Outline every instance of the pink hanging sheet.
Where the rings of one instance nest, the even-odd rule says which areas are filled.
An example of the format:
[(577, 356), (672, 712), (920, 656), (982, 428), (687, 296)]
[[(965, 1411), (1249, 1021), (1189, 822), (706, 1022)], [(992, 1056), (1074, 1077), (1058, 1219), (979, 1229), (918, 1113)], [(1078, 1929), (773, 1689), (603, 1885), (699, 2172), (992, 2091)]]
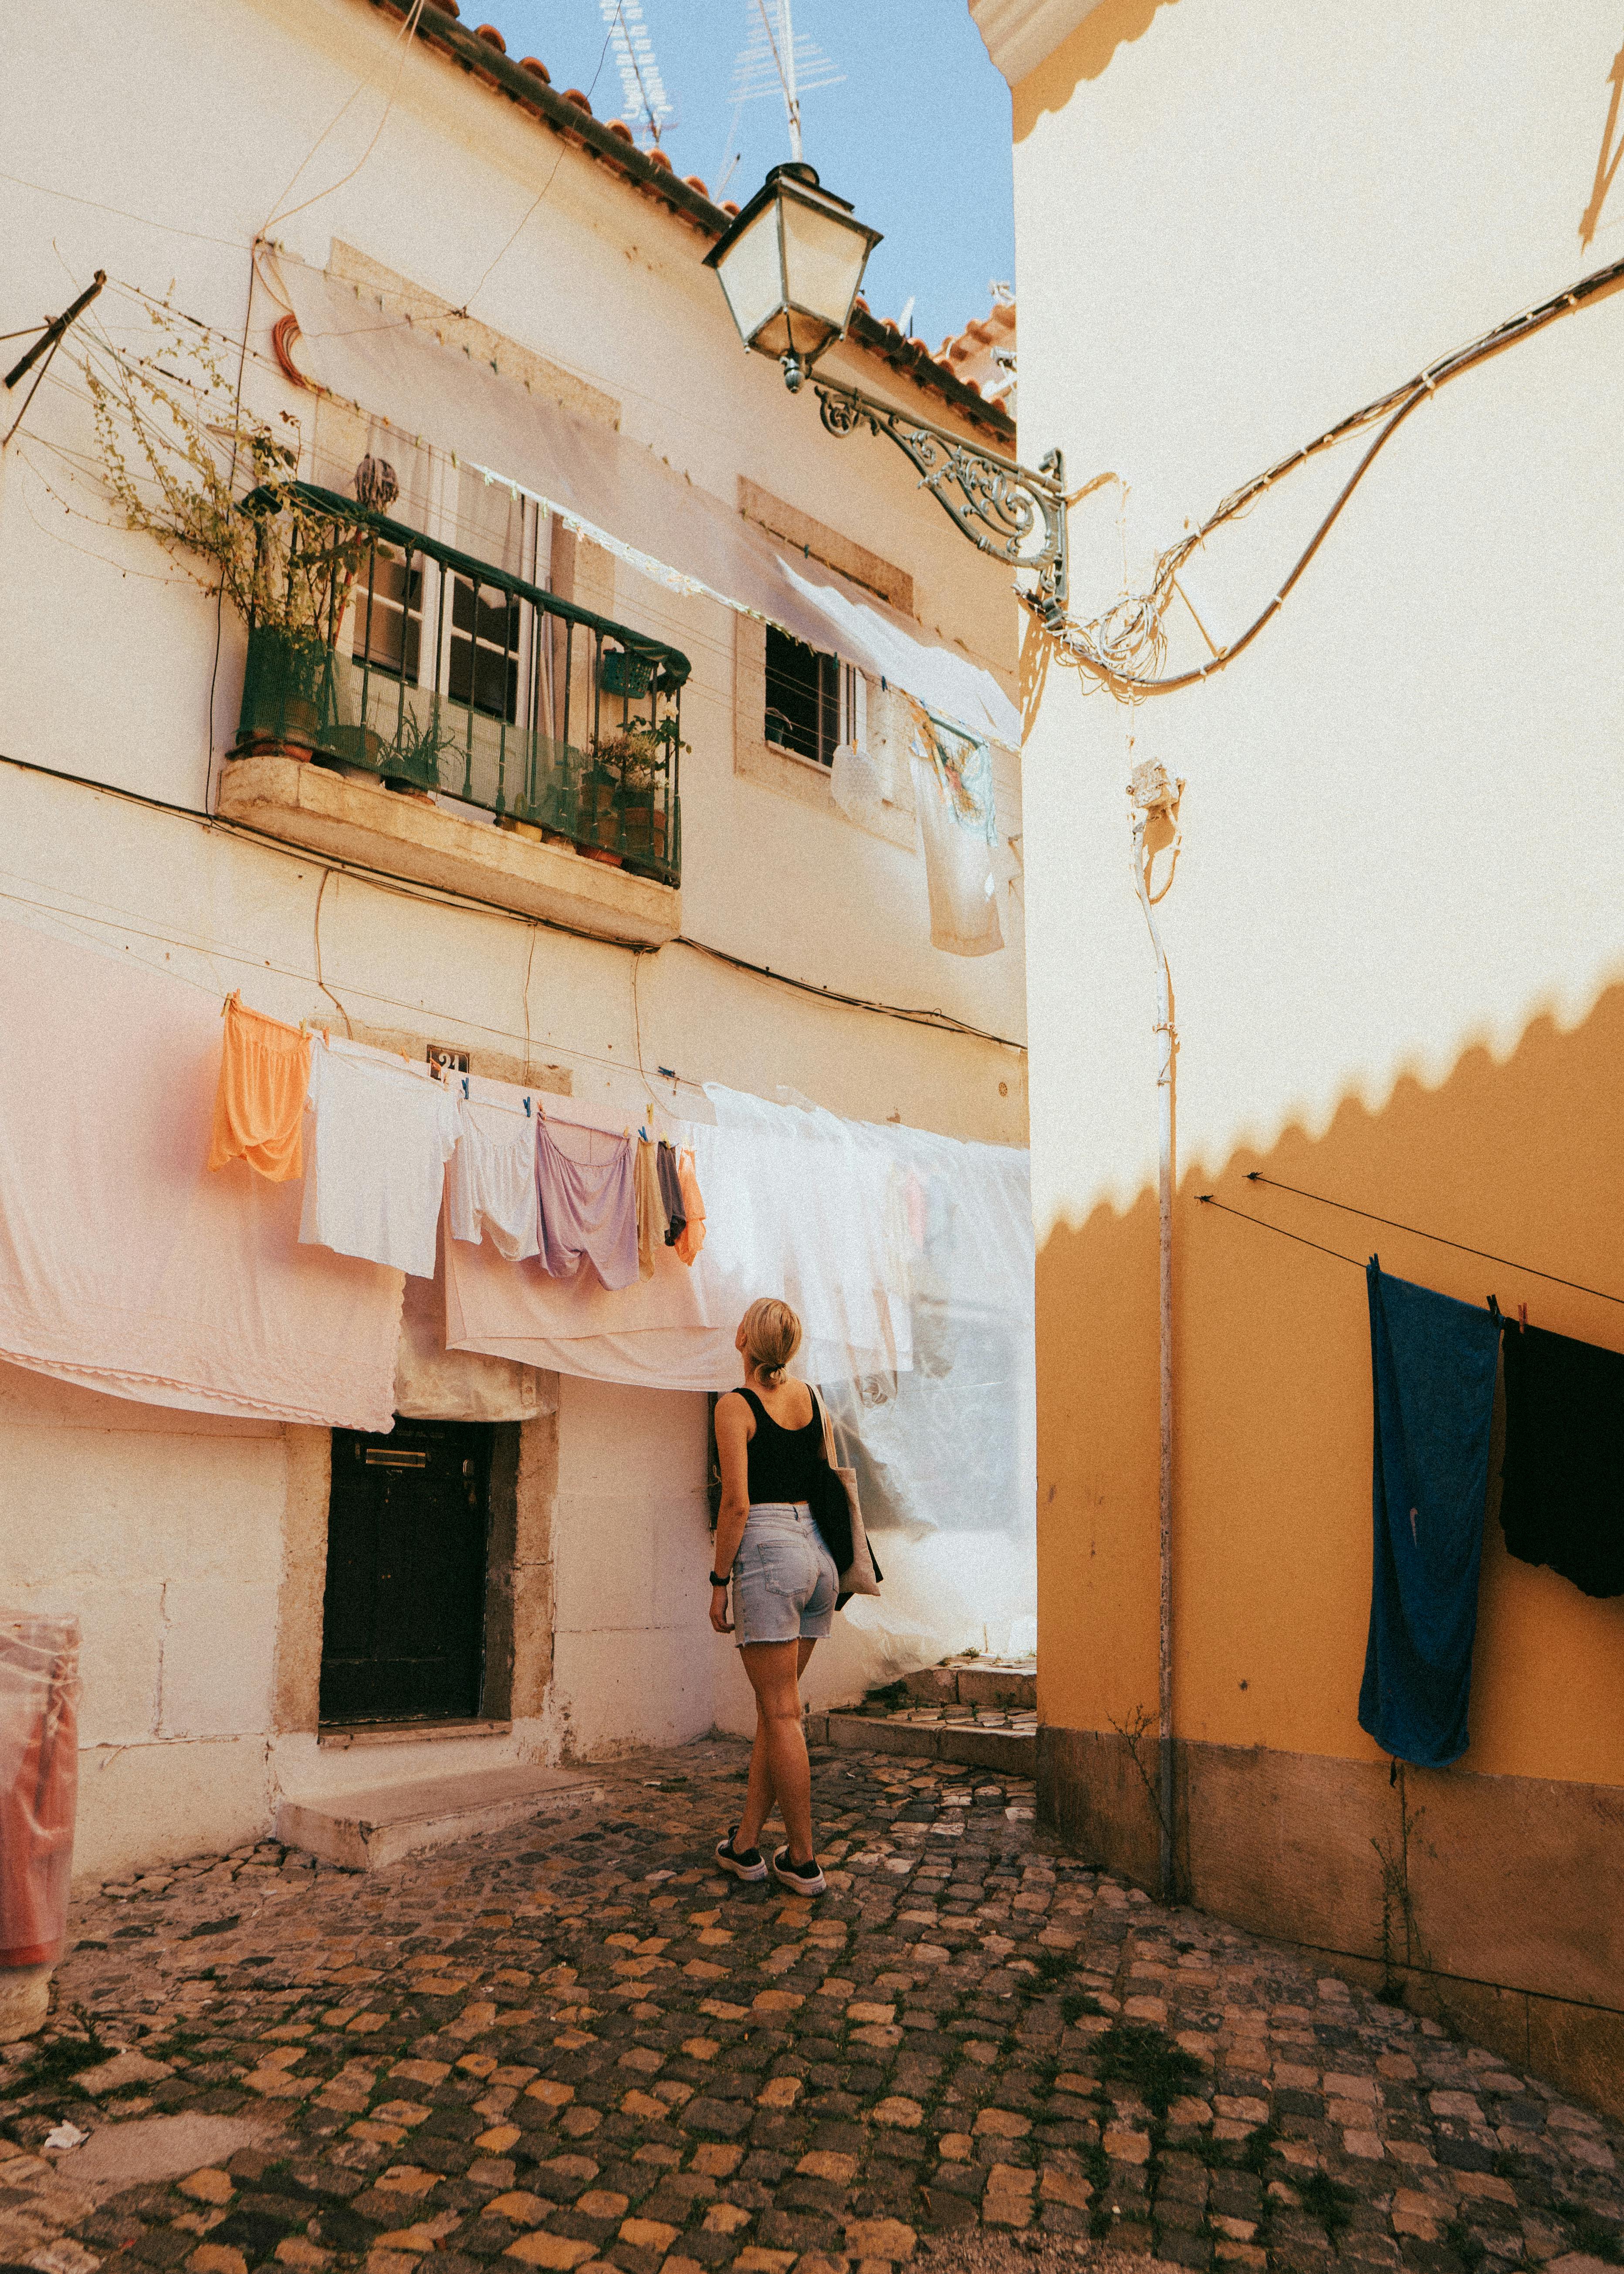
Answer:
[(169, 1408), (382, 1431), (390, 1429), (403, 1281), (399, 1272), (299, 1244), (300, 1185), (267, 1183), (238, 1160), (211, 1174), (206, 1171), (222, 1036), (219, 1004), (178, 979), (41, 931), (0, 922), (9, 1035), (33, 1037), (38, 1046), (0, 1052), (0, 1358), (94, 1389)]

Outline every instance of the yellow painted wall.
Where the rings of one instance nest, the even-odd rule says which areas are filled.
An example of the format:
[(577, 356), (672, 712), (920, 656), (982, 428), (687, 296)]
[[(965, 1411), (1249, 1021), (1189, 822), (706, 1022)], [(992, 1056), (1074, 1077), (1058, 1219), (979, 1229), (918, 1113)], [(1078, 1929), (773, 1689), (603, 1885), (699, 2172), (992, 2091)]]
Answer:
[[(1031, 1096), (1039, 1272), (1041, 1713), (1051, 1724), (1105, 1731), (1155, 1706), (1157, 1441), (1154, 971), (1129, 865), (1128, 742), (1186, 779), (1184, 857), (1162, 911), (1180, 1028), (1176, 1220), (1176, 1726), (1186, 1738), (1375, 1760), (1356, 1720), (1370, 1590), (1371, 1405), (1364, 1259), (1469, 1301), (1528, 1302), (1533, 1322), (1624, 1350), (1624, 1307), (1244, 1181), (1250, 1169), (1624, 1295), (1624, 681), (1619, 672), (1624, 468), (1616, 411), (1624, 301), (1615, 295), (1441, 390), (1394, 439), (1274, 623), (1222, 675), (1129, 712), (1029, 643), (1026, 663)], [(1624, 192), (1595, 211), (1621, 24), (1612, 0), (1292, 9), (1259, 0), (1106, 0), (1015, 93), (1023, 459), (1062, 444), (1071, 487), (1119, 474), (1073, 508), (1073, 613), (1085, 619), (1147, 582), (1154, 556), (1241, 482), (1430, 360), (1624, 252)], [(1593, 1603), (1553, 1574), (1511, 1562), (1492, 1525), (1485, 1555), (1468, 1769), (1624, 1783), (1624, 1602)], [(1264, 607), (1351, 468), (1357, 444), (1296, 475), (1194, 559), (1180, 581), (1215, 642), (1230, 640)], [(1205, 1191), (1352, 1259), (1340, 1261), (1199, 1206)], [(1175, 604), (1168, 667), (1204, 659), (1192, 618)]]

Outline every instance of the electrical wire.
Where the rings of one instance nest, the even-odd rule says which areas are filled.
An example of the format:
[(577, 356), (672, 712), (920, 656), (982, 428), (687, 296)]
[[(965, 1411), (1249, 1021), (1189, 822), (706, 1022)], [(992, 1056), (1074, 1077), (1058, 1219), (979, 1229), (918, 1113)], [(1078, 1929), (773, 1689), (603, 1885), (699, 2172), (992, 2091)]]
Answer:
[(224, 237), (160, 222), (130, 210), (39, 184), (2, 170), (0, 179), (33, 192), (127, 220), (158, 231), (238, 250), (247, 250), (247, 240)]
[(1624, 1305), (1623, 1298), (1544, 1270), (1379, 1215), (1374, 1212), (1287, 1185), (1259, 1171), (1248, 1172), (1247, 1181), (1267, 1186), (1366, 1220), (1545, 1280), (1616, 1304)]
[(401, 50), (395, 78), (376, 130), (358, 160), (340, 179), (289, 208), (281, 205), (321, 146), (355, 101), (373, 84), (370, 76), (357, 87), (314, 142), (281, 193), (259, 235), (263, 238), (278, 222), (285, 222), (345, 186), (365, 167), (375, 148), (390, 116), (400, 88), (410, 49), (425, 0), (413, 0), (394, 42)]
[[(532, 916), (436, 887), (417, 885), (367, 864), (315, 852), (225, 817), (1, 752), (0, 764), (130, 802), (258, 846), (304, 866), (353, 876), (408, 901), (455, 908), (485, 917), (523, 921), (535, 931), (544, 930), (636, 956), (662, 953), (665, 947), (680, 946), (796, 991), (805, 992), (839, 1005), (1001, 1044), (1025, 1055), (1026, 1045), (938, 1012), (897, 1005), (846, 994), (777, 972), (682, 935), (660, 945), (623, 942), (558, 920)], [(481, 1029), (511, 1042), (530, 1039), (512, 1030), (486, 1026)], [(368, 998), (417, 1011), (423, 1006), (374, 994)], [(191, 944), (168, 935), (152, 934), (170, 945), (188, 947)], [(465, 1025), (480, 1026), (460, 1013), (446, 1013)]]
[[(473, 299), (478, 296), (496, 267), (506, 256), (546, 198), (570, 146), (561, 136), (560, 147), (552, 168), (541, 189), (508, 239), (489, 263), (477, 283), (464, 297), (459, 307), (449, 312), (451, 315), (467, 319)], [(605, 38), (596, 69), (585, 92), (589, 105), (610, 49), (613, 35), (613, 30)]]
[[(1410, 380), (1342, 418), (1317, 440), (1289, 454), (1227, 496), (1209, 518), (1159, 556), (1147, 590), (1124, 598), (1085, 624), (1028, 592), (1021, 595), (1061, 657), (1120, 696), (1168, 693), (1199, 683), (1238, 658), (1274, 616), (1306, 568), (1373, 461), (1410, 414), (1444, 384), (1624, 283), (1623, 258), (1595, 272), (1432, 363)], [(1380, 421), (1380, 430), (1267, 606), (1237, 636), (1196, 668), (1162, 676), (1159, 671), (1166, 652), (1164, 615), (1177, 590), (1177, 573), (1216, 530), (1247, 512), (1272, 486), (1346, 438)]]

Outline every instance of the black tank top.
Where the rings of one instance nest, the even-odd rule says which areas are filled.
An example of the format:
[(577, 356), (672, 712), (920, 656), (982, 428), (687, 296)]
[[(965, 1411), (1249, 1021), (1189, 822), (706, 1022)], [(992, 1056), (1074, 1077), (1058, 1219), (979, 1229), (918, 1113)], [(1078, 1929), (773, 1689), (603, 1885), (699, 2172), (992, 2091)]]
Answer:
[(748, 1487), (750, 1503), (808, 1502), (814, 1472), (822, 1457), (822, 1430), (815, 1402), (812, 1419), (801, 1429), (786, 1429), (774, 1421), (758, 1396), (748, 1387), (741, 1391), (751, 1408), (757, 1427), (748, 1442)]

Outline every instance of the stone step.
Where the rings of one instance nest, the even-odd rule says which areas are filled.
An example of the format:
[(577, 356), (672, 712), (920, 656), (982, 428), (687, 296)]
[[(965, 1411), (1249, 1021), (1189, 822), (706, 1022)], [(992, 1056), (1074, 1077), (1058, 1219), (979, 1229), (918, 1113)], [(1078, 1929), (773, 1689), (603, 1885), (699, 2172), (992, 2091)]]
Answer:
[(864, 1713), (832, 1711), (808, 1715), (808, 1741), (846, 1749), (881, 1751), (958, 1763), (1010, 1776), (1033, 1777), (1036, 1769), (1036, 1728), (990, 1726)]
[(903, 1678), (910, 1694), (923, 1703), (1036, 1712), (1036, 1669), (1034, 1662), (951, 1660), (937, 1666), (918, 1670)]
[(603, 1803), (604, 1790), (589, 1774), (523, 1765), (450, 1777), (415, 1780), (302, 1799), (282, 1797), (275, 1812), (276, 1838), (316, 1855), (321, 1861), (364, 1871), (381, 1869), (409, 1855), (501, 1830), (529, 1818), (560, 1815)]

